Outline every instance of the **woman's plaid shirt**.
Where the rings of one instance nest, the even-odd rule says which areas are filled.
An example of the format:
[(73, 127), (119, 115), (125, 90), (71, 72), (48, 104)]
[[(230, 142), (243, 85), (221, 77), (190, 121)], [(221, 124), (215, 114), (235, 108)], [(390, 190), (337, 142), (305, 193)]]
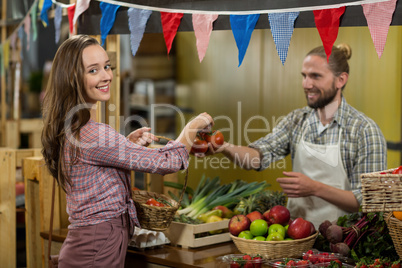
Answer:
[(172, 141), (162, 148), (154, 149), (136, 145), (107, 125), (90, 120), (81, 130), (79, 143), (73, 139), (68, 139), (67, 144), (75, 143), (80, 149), (80, 154), (77, 163), (71, 164), (68, 146), (65, 152), (66, 161), (70, 164), (68, 173), (72, 181), (72, 187), (67, 186), (67, 209), (70, 223), (69, 228), (73, 229), (78, 227), (97, 224), (114, 218), (128, 210), (132, 226), (139, 225), (134, 204), (131, 198), (130, 175), (131, 170), (147, 173), (168, 174), (187, 168), (189, 157), (188, 152), (184, 145), (178, 142)]

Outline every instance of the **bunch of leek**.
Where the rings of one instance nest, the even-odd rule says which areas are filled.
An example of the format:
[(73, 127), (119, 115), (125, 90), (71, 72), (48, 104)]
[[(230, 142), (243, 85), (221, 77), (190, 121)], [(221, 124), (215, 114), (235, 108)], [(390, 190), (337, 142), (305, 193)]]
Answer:
[[(216, 177), (212, 179), (203, 176), (195, 190), (190, 189), (185, 191), (181, 204), (182, 208), (177, 212), (180, 214), (184, 214), (192, 218), (197, 218), (197, 216), (210, 210), (219, 205), (228, 206), (226, 207), (237, 204), (241, 198), (245, 198), (249, 196), (264, 190), (265, 188), (269, 186), (265, 181), (261, 182), (251, 182), (249, 183), (242, 180), (237, 180), (227, 184), (221, 185), (219, 177)], [(175, 188), (182, 189), (183, 185), (170, 182), (165, 182), (165, 186), (169, 186)], [(179, 199), (170, 192), (169, 193), (175, 200)], [(189, 198), (189, 193), (192, 193), (192, 199)]]

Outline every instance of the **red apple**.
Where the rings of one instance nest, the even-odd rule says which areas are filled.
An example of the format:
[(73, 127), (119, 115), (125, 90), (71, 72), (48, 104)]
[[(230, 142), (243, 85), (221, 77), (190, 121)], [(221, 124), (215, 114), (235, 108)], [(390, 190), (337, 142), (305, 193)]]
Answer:
[(316, 231), (314, 224), (311, 222), (310, 221), (311, 226), (311, 230), (310, 235), (314, 234)]
[(233, 211), (228, 208), (224, 206), (219, 205), (219, 206), (214, 207), (213, 210), (217, 210), (218, 209), (222, 211), (222, 217), (225, 218), (231, 218), (233, 215)]
[(263, 217), (268, 223), (269, 225), (270, 223), (268, 219), (270, 218), (268, 218), (269, 212), (271, 210), (268, 210), (263, 213)]
[(228, 226), (229, 232), (234, 236), (238, 236), (240, 232), (244, 231), (249, 229), (250, 225), (251, 222), (249, 218), (244, 215), (234, 215), (230, 220)]
[(287, 225), (290, 219), (290, 213), (288, 209), (284, 206), (280, 205), (276, 205), (269, 210), (268, 217), (267, 221), (271, 224), (276, 224)]
[(264, 216), (258, 211), (253, 211), (246, 215), (250, 220), (252, 222), (257, 219), (262, 219), (266, 220), (262, 217)]
[(303, 219), (304, 218), (299, 217), (292, 221), (288, 228), (288, 233), (287, 231), (288, 236), (294, 239), (301, 239), (310, 236), (312, 228), (311, 226), (311, 222), (308, 221)]

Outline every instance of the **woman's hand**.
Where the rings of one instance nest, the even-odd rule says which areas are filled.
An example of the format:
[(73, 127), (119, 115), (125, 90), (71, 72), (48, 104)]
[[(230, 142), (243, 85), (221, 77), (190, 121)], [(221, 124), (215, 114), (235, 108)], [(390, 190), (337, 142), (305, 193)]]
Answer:
[(127, 137), (130, 141), (138, 145), (143, 146), (147, 146), (154, 141), (159, 141), (159, 138), (155, 137), (152, 133), (148, 132), (152, 129), (147, 127), (143, 127), (141, 128), (136, 130), (130, 133)]

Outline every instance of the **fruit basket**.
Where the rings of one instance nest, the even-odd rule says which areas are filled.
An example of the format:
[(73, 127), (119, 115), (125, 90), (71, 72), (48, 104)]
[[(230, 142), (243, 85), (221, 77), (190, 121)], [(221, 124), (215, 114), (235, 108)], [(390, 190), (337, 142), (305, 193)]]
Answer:
[(362, 194), (363, 198), (362, 203), (362, 211), (366, 213), (371, 212), (388, 211), (386, 212), (395, 211), (402, 211), (402, 174), (391, 174), (395, 169), (390, 169), (384, 171), (369, 173), (361, 174), (362, 190)]
[[(133, 199), (137, 212), (137, 216), (141, 226), (141, 228), (156, 231), (165, 231), (170, 225), (180, 205), (184, 193), (187, 186), (188, 172), (187, 168), (183, 189), (180, 195), (179, 202), (177, 202), (170, 198), (165, 195), (152, 192), (137, 190), (133, 190)], [(162, 207), (147, 205), (146, 203), (149, 198), (162, 199), (168, 202), (172, 206), (166, 206)]]
[(396, 218), (392, 215), (392, 212), (388, 212), (384, 217), (391, 237), (396, 251), (401, 259), (402, 259), (402, 221)]
[(316, 239), (318, 235), (318, 231), (316, 233), (308, 237), (301, 239), (292, 240), (274, 241), (262, 241), (246, 239), (230, 235), (233, 241), (240, 252), (247, 254), (260, 254), (263, 258), (267, 259), (288, 258), (296, 258), (301, 257), (303, 253), (312, 248)]

